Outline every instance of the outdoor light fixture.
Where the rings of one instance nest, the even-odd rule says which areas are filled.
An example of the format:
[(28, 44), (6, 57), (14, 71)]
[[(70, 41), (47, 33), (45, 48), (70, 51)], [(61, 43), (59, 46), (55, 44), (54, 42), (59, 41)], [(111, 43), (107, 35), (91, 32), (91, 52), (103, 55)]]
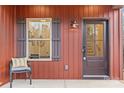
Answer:
[(79, 25), (77, 21), (78, 20), (72, 20), (70, 25), (72, 29), (77, 29)]

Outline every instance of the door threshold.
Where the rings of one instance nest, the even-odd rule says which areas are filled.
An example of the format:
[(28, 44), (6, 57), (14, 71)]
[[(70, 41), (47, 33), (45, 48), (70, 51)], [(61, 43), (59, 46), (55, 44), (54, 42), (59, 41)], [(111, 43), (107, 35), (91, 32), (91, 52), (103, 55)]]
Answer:
[(101, 79), (108, 80), (109, 78), (109, 76), (107, 75), (83, 75), (83, 79)]

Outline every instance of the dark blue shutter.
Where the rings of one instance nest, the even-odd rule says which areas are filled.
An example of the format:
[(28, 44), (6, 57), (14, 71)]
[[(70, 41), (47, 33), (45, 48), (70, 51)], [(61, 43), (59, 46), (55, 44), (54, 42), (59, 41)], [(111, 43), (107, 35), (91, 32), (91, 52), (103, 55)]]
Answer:
[(60, 19), (53, 19), (52, 24), (52, 59), (58, 61), (60, 59), (61, 53), (61, 26)]
[(22, 19), (18, 20), (17, 21), (17, 57), (26, 57), (26, 21)]

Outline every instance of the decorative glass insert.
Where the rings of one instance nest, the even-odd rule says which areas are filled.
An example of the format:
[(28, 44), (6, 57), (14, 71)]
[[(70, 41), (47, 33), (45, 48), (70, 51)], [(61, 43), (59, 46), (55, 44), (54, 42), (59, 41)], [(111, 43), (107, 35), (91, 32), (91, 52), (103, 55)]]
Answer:
[(86, 28), (87, 30), (86, 40), (87, 40), (86, 44), (87, 48), (87, 55), (90, 56), (94, 56), (95, 55), (94, 44), (94, 24), (87, 24)]
[(87, 24), (86, 27), (86, 34), (87, 32), (86, 37), (86, 44), (87, 52), (87, 56), (93, 56), (102, 57), (104, 54), (103, 47), (104, 49), (104, 24)]
[(51, 32), (52, 26), (51, 27), (52, 22), (52, 19), (50, 18), (27, 18), (27, 24), (26, 22), (27, 28), (27, 55), (28, 59), (32, 59), (49, 60), (51, 59), (51, 53), (52, 55), (51, 51), (52, 47), (51, 49), (52, 45), (51, 46), (52, 38), (51, 40), (52, 36)]

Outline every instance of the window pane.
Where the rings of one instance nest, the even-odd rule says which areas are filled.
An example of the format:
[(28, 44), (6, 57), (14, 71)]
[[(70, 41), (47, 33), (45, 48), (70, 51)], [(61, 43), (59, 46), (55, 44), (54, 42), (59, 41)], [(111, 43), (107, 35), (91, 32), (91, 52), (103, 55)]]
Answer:
[(35, 38), (36, 39), (37, 38), (50, 39), (50, 20), (46, 19), (48, 20), (42, 19), (38, 19), (40, 20), (33, 20), (29, 21), (29, 25), (28, 28), (29, 26), (28, 30), (29, 28), (28, 37), (31, 39)]
[(44, 58), (50, 58), (50, 40), (29, 40), (29, 58), (33, 59), (37, 58), (35, 59)]
[(50, 58), (50, 40), (43, 40), (39, 42), (40, 46), (39, 44), (40, 50), (40, 58)]
[(95, 33), (96, 37), (95, 35), (97, 41), (98, 40), (103, 40), (104, 32), (103, 34), (104, 31), (104, 29), (103, 26), (104, 28), (103, 24), (96, 24), (95, 27)]
[(87, 26), (86, 30), (87, 30), (86, 40), (88, 41), (86, 42), (87, 46), (86, 44), (87, 50), (87, 56), (94, 56), (95, 52), (94, 47), (94, 24), (87, 24), (86, 28)]
[(29, 58), (33, 59), (37, 59), (38, 58), (39, 60), (39, 42), (41, 41), (35, 40), (29, 40), (28, 46), (29, 52), (28, 51), (29, 55), (28, 53), (29, 57)]
[(95, 47), (96, 51), (96, 56), (103, 56), (103, 41), (96, 41)]

